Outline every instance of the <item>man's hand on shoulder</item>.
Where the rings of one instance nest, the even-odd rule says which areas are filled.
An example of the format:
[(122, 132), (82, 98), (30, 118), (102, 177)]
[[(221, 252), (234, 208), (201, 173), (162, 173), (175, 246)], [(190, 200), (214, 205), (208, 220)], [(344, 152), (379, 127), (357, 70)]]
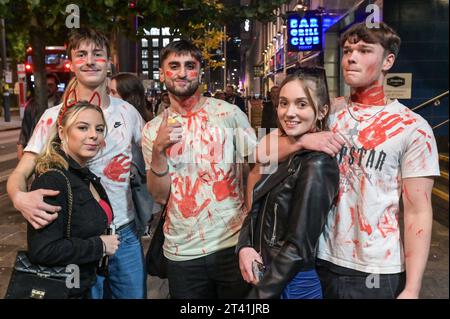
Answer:
[(28, 192), (17, 192), (13, 199), (13, 204), (16, 209), (20, 211), (26, 220), (36, 229), (40, 229), (46, 226), (57, 218), (58, 216), (57, 212), (61, 211), (61, 207), (57, 206), (53, 206), (46, 203), (43, 201), (44, 196), (55, 196), (59, 194), (60, 191), (43, 189), (39, 189), (34, 191)]
[(343, 139), (337, 134), (333, 132), (327, 131), (322, 132), (304, 134), (297, 142), (300, 146), (301, 144), (301, 149), (305, 149), (315, 151), (320, 151), (325, 153), (333, 157), (338, 154), (340, 150), (345, 143)]

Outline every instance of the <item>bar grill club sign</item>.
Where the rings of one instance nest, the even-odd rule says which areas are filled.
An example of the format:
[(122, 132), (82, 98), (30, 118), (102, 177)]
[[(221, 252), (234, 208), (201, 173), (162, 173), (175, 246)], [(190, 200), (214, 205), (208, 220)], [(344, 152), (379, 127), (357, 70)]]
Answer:
[(317, 11), (307, 11), (303, 14), (293, 13), (287, 15), (288, 46), (288, 50), (292, 52), (305, 51), (318, 51), (322, 50), (322, 18)]

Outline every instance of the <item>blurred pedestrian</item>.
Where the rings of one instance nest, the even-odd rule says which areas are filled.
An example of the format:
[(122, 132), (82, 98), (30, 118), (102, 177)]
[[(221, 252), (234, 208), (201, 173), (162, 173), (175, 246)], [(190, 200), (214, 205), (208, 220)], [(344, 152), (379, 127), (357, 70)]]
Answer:
[(270, 132), (270, 128), (271, 129), (277, 128), (277, 110), (279, 99), (279, 94), (280, 90), (279, 86), (275, 85), (270, 89), (270, 98), (268, 101), (264, 101), (263, 104), (261, 127), (262, 128), (266, 129), (266, 134)]
[[(26, 147), (36, 125), (38, 120), (39, 114), (36, 113), (39, 111), (39, 106), (36, 104), (37, 102), (33, 96), (27, 103), (25, 109), (24, 116), (22, 121), (21, 130), (17, 147), (17, 153), (19, 161), (22, 157), (24, 148)], [(54, 73), (46, 73), (47, 97), (48, 101), (47, 108), (50, 108), (60, 103), (61, 95), (58, 91), (59, 77)]]
[(237, 106), (246, 114), (247, 114), (247, 110), (244, 99), (238, 95), (235, 91), (234, 87), (231, 85), (227, 85), (225, 91), (225, 100), (231, 104), (233, 104)]
[(141, 116), (146, 123), (150, 120), (150, 115), (148, 109), (147, 111), (145, 96), (145, 90), (143, 85), (141, 81), (138, 77), (131, 73), (122, 72), (124, 73), (118, 73), (111, 77), (111, 81), (109, 85), (110, 91), (110, 95), (117, 98), (121, 99), (129, 103), (134, 106)]
[(222, 100), (225, 100), (225, 94), (224, 92), (220, 90), (216, 90), (216, 92), (214, 94), (214, 98)]
[(159, 104), (157, 105), (157, 109), (156, 114), (157, 116), (161, 114), (165, 109), (169, 108), (170, 104), (170, 101), (168, 92), (165, 92), (161, 93), (161, 100)]

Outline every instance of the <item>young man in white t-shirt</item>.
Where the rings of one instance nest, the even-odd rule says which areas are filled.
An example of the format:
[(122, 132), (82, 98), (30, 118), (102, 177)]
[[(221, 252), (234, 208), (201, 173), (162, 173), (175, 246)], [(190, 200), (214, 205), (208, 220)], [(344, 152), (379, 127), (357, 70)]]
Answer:
[(43, 228), (57, 218), (60, 207), (51, 206), (43, 201), (44, 196), (56, 196), (59, 192), (41, 189), (28, 193), (26, 187), (27, 179), (33, 174), (36, 155), (41, 152), (48, 138), (49, 127), (55, 123), (61, 107), (70, 107), (70, 104), (80, 100), (86, 100), (99, 105), (103, 110), (107, 124), (107, 131), (104, 148), (88, 163), (90, 170), (101, 178), (101, 182), (107, 192), (114, 214), (113, 226), (121, 242), (115, 255), (109, 258), (109, 266), (108, 287), (103, 286), (105, 277), (99, 276), (91, 292), (93, 298), (146, 298), (146, 275), (144, 269), (142, 245), (136, 235), (134, 223), (135, 211), (132, 200), (129, 180), (132, 157), (131, 149), (132, 143), (140, 144), (143, 120), (134, 107), (122, 100), (108, 96), (106, 79), (109, 55), (109, 45), (106, 36), (95, 30), (82, 28), (73, 30), (68, 42), (68, 54), (71, 61), (71, 69), (76, 78), (65, 93), (63, 103), (47, 110), (40, 119), (18, 165), (8, 180), (7, 191), (15, 206), (35, 229)]
[(238, 160), (248, 156), (253, 149), (256, 138), (245, 114), (236, 106), (222, 100), (200, 96), (200, 83), (202, 56), (201, 51), (186, 39), (169, 43), (162, 51), (160, 55), (161, 62), (160, 77), (168, 89), (170, 101), (170, 107), (144, 126), (142, 146), (147, 169), (148, 183), (149, 190), (157, 202), (168, 205), (164, 229), (165, 240), (164, 253), (168, 260), (168, 275), (170, 296), (177, 299), (236, 298), (244, 298), (249, 289), (240, 274), (237, 256), (234, 251), (242, 223), (246, 215), (242, 183), (242, 173)]
[[(341, 42), (343, 54), (341, 63), (346, 84), (351, 88), (351, 96), (338, 98), (334, 101), (329, 124), (331, 131), (339, 134), (345, 142), (337, 156), (340, 169), (340, 191), (335, 207), (330, 211), (326, 225), (319, 241), (317, 268), (322, 284), (325, 298), (418, 298), (429, 251), (432, 221), (431, 193), (433, 185), (433, 176), (439, 176), (437, 148), (431, 127), (423, 118), (395, 100), (390, 102), (384, 95), (383, 82), (386, 73), (393, 65), (399, 50), (401, 40), (392, 28), (383, 23), (376, 28), (369, 29), (363, 22), (353, 26), (342, 35)], [(402, 197), (404, 210), (404, 249), (400, 236), (398, 217), (400, 210), (400, 197)], [(280, 157), (302, 148), (315, 148), (286, 142), (278, 145), (289, 145), (280, 150)], [(321, 144), (323, 136), (316, 135)], [(277, 136), (275, 131), (271, 136)]]

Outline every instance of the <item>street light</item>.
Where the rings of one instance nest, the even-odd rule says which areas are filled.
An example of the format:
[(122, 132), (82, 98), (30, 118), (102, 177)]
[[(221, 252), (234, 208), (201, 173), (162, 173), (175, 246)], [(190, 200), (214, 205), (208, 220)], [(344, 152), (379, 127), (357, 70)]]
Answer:
[(308, 7), (304, 4), (303, 0), (299, 0), (297, 4), (294, 8), (294, 11), (306, 10), (307, 8)]

